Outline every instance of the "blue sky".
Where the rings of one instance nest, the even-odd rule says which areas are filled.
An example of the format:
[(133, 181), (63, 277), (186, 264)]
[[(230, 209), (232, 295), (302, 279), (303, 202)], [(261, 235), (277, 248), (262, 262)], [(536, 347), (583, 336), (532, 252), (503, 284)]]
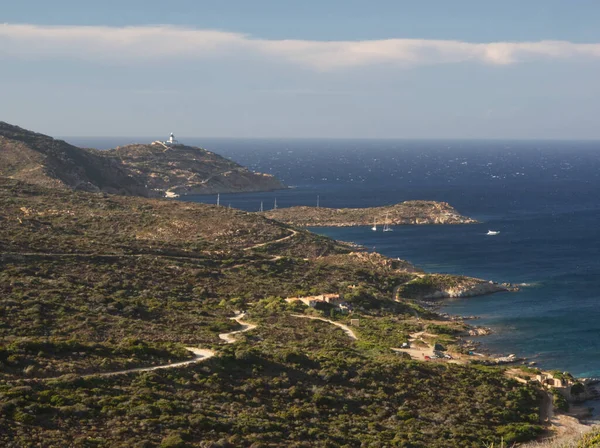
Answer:
[(0, 21), (0, 119), (55, 136), (154, 136), (174, 131), (183, 136), (266, 137), (483, 138), (600, 139), (600, 26), (600, 3), (595, 0), (561, 1), (554, 0), (502, 1), (326, 1), (238, 0), (200, 1), (106, 0), (102, 2), (22, 0), (1, 6)]

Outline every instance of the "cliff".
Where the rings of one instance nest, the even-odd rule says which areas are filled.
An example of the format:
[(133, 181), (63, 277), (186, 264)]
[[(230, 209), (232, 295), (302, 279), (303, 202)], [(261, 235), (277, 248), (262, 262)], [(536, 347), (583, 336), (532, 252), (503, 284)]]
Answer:
[(66, 188), (91, 192), (104, 192), (117, 194), (156, 197), (198, 194), (263, 191), (285, 188), (283, 184), (271, 175), (252, 172), (236, 163), (203, 149), (181, 145), (170, 148), (159, 145), (131, 145), (106, 151), (79, 148), (59, 140), (0, 121), (0, 177), (6, 177), (45, 187)]
[(157, 144), (141, 145), (137, 144), (117, 148), (101, 153), (105, 157), (111, 159), (119, 159), (122, 165), (144, 181), (148, 188), (161, 194), (173, 197), (182, 195), (266, 191), (281, 189), (286, 187), (272, 175), (253, 172), (234, 162), (212, 152), (199, 148), (182, 145), (167, 147)]
[(309, 207), (303, 206), (271, 210), (264, 213), (266, 217), (288, 224), (298, 226), (310, 226), (314, 227), (323, 226), (333, 227), (354, 226), (372, 226), (375, 221), (380, 226), (387, 222), (391, 225), (424, 224), (469, 224), (478, 222), (470, 218), (463, 216), (447, 203), (431, 201), (408, 201), (390, 206), (366, 208), (347, 208), (341, 209)]

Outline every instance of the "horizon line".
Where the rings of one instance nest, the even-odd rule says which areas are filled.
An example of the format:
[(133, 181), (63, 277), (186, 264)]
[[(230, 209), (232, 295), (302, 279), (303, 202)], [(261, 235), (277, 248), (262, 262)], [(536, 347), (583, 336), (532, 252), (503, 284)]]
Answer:
[[(178, 139), (185, 139), (230, 140), (394, 140), (417, 141), (447, 141), (451, 140), (458, 141), (556, 141), (585, 142), (600, 142), (600, 137), (588, 138), (564, 137), (559, 137), (555, 138), (551, 137), (352, 137), (330, 136), (325, 137), (317, 136), (302, 137), (294, 136), (257, 136), (197, 136), (177, 136)], [(69, 139), (147, 139), (151, 143), (161, 136), (118, 136), (120, 135), (110, 136), (74, 135), (57, 135), (52, 138), (64, 140)]]

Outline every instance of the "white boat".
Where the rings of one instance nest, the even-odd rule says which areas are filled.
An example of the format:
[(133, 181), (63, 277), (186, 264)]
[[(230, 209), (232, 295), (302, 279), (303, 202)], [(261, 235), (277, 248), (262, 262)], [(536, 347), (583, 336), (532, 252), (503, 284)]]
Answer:
[(383, 231), (386, 232), (390, 232), (394, 230), (390, 227), (390, 226), (388, 222), (388, 214), (386, 214), (386, 217), (384, 226)]
[(491, 236), (498, 235), (500, 232), (501, 231), (489, 230), (488, 231), (486, 235)]
[(376, 218), (374, 218), (374, 224), (372, 228), (370, 229), (373, 231), (377, 231)]

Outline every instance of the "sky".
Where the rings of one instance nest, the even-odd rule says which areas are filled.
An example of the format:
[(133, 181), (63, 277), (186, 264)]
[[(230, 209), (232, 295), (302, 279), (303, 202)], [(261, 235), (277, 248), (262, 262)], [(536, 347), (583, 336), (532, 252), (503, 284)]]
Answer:
[(385, 138), (600, 139), (600, 3), (596, 0), (529, 0), (525, 1), (437, 0), (251, 0), (105, 0), (98, 2), (75, 0), (0, 0), (0, 120), (55, 136), (157, 136), (174, 132), (181, 137), (286, 138)]

